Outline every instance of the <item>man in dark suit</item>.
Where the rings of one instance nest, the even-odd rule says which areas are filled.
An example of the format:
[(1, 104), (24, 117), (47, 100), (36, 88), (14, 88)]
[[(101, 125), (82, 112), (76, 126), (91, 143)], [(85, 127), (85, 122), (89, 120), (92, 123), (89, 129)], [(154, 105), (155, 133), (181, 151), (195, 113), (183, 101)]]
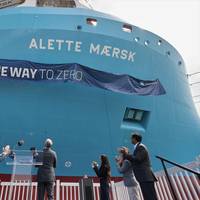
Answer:
[(134, 173), (136, 178), (140, 185), (144, 199), (145, 200), (157, 200), (157, 197), (155, 189), (154, 182), (157, 181), (157, 180), (151, 169), (151, 164), (148, 151), (145, 145), (141, 143), (142, 141), (142, 137), (140, 134), (136, 133), (134, 133), (131, 138), (132, 142), (133, 145), (134, 143), (134, 151), (132, 155), (127, 152), (125, 152), (126, 154), (126, 159), (130, 160), (132, 163)]
[(41, 161), (42, 161), (43, 164), (41, 166), (37, 166), (39, 167), (38, 170), (37, 178), (38, 184), (38, 200), (44, 200), (45, 190), (47, 193), (48, 200), (53, 200), (54, 198), (54, 189), (55, 175), (55, 171), (57, 159), (56, 153), (51, 149), (51, 147), (53, 143), (51, 139), (47, 139), (45, 142), (45, 147), (44, 147), (42, 155), (38, 154), (38, 159), (36, 156), (36, 160)]

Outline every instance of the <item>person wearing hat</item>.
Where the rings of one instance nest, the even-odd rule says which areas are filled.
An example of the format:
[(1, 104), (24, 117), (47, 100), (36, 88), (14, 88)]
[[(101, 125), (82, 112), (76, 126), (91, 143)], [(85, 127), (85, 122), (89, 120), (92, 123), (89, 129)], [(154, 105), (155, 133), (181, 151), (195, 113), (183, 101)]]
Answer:
[(54, 190), (55, 174), (55, 170), (56, 166), (57, 158), (56, 152), (51, 149), (51, 147), (53, 144), (52, 140), (48, 138), (45, 142), (44, 145), (44, 147), (42, 155), (38, 154), (40, 155), (37, 156), (41, 158), (36, 159), (42, 161), (42, 165), (38, 167), (37, 179), (38, 185), (38, 200), (44, 200), (45, 192), (46, 190), (47, 194), (48, 200), (53, 200), (54, 198)]

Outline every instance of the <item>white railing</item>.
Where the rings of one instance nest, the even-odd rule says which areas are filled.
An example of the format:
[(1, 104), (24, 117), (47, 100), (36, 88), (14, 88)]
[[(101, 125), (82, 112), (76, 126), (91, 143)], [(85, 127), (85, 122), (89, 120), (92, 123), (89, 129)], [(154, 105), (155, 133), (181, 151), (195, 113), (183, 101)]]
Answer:
[[(198, 177), (193, 174), (181, 169), (178, 167), (173, 167), (168, 169), (167, 169), (172, 186), (175, 192), (176, 198), (179, 200), (199, 200), (200, 198), (200, 181)], [(156, 183), (156, 187), (157, 193), (159, 200), (173, 200), (173, 195), (171, 189), (170, 189), (168, 181), (165, 175), (164, 171), (161, 171), (156, 173), (157, 179), (158, 177), (158, 182)], [(184, 166), (199, 172), (200, 167), (200, 163), (198, 159), (197, 161), (192, 162), (184, 165)]]
[(0, 185), (0, 200), (31, 200), (36, 200), (37, 198), (37, 184), (36, 182), (30, 183), (31, 182), (26, 182), (20, 181), (22, 182), (1, 182)]
[[(199, 200), (200, 194), (200, 180), (194, 175), (181, 170), (177, 168), (170, 168), (169, 170), (170, 178), (178, 200)], [(29, 183), (31, 182), (18, 182), (11, 183), (13, 182), (0, 182), (0, 200), (37, 200), (37, 183), (35, 182)], [(57, 179), (55, 186), (55, 200), (80, 200), (79, 183), (61, 182)], [(166, 177), (163, 171), (161, 171), (156, 173), (158, 180), (155, 185), (156, 190), (157, 194), (159, 200), (173, 200), (173, 196)], [(111, 182), (110, 189), (110, 200), (129, 200), (128, 192), (126, 187), (124, 186), (123, 182)], [(100, 200), (99, 193), (99, 183), (94, 183), (94, 200)], [(200, 163), (194, 162), (186, 165), (198, 171), (200, 168)], [(140, 194), (141, 200), (143, 200), (141, 191), (140, 189)]]
[[(0, 200), (37, 200), (37, 183), (35, 182), (27, 182), (20, 181), (16, 182), (1, 182), (0, 185)], [(55, 186), (55, 199), (58, 200), (80, 200), (80, 198), (79, 183), (64, 182), (60, 182), (60, 180), (57, 180)], [(94, 199), (96, 200), (100, 200), (99, 191), (99, 187), (100, 187), (99, 183), (94, 183), (93, 186), (94, 186), (93, 191), (94, 189)], [(113, 182), (112, 181), (110, 189), (111, 188), (110, 194), (111, 200), (119, 200), (116, 195), (115, 190), (115, 183)]]

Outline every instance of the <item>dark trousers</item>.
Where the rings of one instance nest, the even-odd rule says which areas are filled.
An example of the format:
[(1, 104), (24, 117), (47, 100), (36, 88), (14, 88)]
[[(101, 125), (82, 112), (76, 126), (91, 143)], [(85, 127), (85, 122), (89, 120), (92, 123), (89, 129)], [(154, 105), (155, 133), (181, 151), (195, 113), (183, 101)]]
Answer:
[(139, 183), (141, 188), (144, 200), (157, 200), (157, 196), (154, 184), (154, 182), (141, 182)]
[(110, 199), (109, 196), (109, 183), (106, 181), (108, 180), (104, 181), (100, 181), (100, 200), (109, 200)]
[(45, 190), (47, 193), (48, 200), (54, 200), (54, 182), (38, 182), (38, 186), (37, 190), (38, 188), (37, 195), (38, 193), (38, 198), (36, 199), (40, 200), (44, 200), (45, 194)]

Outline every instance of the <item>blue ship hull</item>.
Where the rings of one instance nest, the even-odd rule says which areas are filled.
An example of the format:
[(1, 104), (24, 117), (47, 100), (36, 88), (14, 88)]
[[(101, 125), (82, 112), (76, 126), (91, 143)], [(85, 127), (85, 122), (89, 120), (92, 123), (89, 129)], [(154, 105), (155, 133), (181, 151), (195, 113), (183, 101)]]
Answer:
[[(35, 82), (11, 80), (1, 80), (0, 89), (0, 102), (1, 106), (0, 123), (0, 146), (7, 144), (13, 145), (20, 139), (24, 139), (25, 143), (21, 148), (28, 149), (33, 146), (42, 150), (43, 142), (49, 136), (54, 142), (54, 148), (58, 155), (58, 165), (56, 173), (59, 176), (73, 176), (94, 175), (91, 166), (91, 162), (98, 159), (99, 155), (103, 153), (109, 156), (111, 163), (113, 176), (119, 176), (116, 170), (114, 159), (118, 147), (123, 145), (133, 149), (130, 143), (130, 136), (133, 131), (140, 131), (144, 139), (144, 143), (148, 146), (152, 160), (153, 167), (156, 171), (161, 168), (159, 161), (155, 160), (155, 155), (161, 155), (175, 161), (182, 163), (190, 161), (199, 154), (200, 128), (199, 118), (194, 107), (185, 70), (184, 62), (178, 52), (166, 41), (154, 34), (134, 26), (132, 32), (123, 31), (122, 27), (126, 23), (114, 17), (97, 12), (84, 9), (26, 8), (13, 8), (0, 10), (0, 59), (6, 59), (27, 60), (35, 62), (52, 64), (61, 63), (78, 63), (99, 70), (116, 74), (127, 74), (145, 80), (153, 80), (158, 78), (168, 94), (161, 96), (146, 96), (128, 95), (116, 93), (72, 83), (40, 82)], [(148, 118), (145, 124), (135, 123), (124, 121), (124, 114), (127, 108), (139, 109), (148, 112)], [(12, 171), (11, 167), (6, 165), (6, 161), (0, 164), (0, 174), (10, 174)], [(94, 26), (87, 24), (87, 18), (97, 19), (98, 24)]]

